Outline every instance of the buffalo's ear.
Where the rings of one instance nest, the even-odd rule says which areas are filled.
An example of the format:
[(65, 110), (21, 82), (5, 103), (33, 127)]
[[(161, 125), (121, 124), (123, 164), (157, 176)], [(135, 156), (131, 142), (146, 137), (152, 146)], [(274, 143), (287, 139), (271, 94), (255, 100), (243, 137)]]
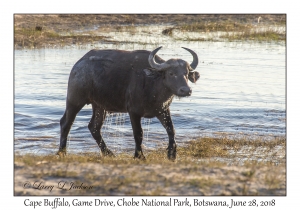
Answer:
[(200, 73), (196, 71), (192, 71), (194, 72), (190, 72), (188, 75), (188, 79), (193, 83), (195, 83), (200, 77)]
[(145, 69), (143, 70), (147, 77), (148, 76), (153, 76), (153, 71), (152, 71), (148, 69)]

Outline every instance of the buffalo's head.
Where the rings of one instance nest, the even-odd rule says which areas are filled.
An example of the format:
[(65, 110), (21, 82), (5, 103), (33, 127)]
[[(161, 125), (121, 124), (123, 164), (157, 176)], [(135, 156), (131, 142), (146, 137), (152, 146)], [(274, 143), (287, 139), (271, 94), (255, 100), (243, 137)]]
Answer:
[(197, 54), (193, 51), (187, 48), (183, 48), (191, 53), (193, 57), (193, 62), (190, 64), (185, 61), (181, 59), (171, 59), (163, 63), (159, 64), (155, 62), (154, 58), (155, 54), (163, 47), (159, 47), (150, 53), (148, 60), (151, 67), (155, 70), (164, 72), (164, 84), (176, 95), (181, 97), (186, 96), (190, 96), (192, 92), (191, 88), (188, 85), (188, 80), (194, 83), (200, 78), (199, 72), (195, 71), (198, 64), (198, 58)]

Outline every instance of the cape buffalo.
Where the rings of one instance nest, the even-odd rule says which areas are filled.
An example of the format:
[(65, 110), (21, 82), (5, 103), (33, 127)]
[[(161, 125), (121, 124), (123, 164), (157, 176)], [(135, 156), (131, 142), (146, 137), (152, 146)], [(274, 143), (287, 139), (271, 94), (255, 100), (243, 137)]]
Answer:
[(157, 117), (166, 130), (169, 138), (169, 142), (167, 154), (168, 158), (174, 160), (176, 157), (176, 143), (174, 138), (175, 132), (171, 118), (169, 107), (175, 95), (181, 97), (190, 96), (192, 91), (188, 84), (188, 80), (194, 83), (199, 79), (200, 74), (195, 70), (198, 64), (198, 58), (195, 52), (187, 48), (183, 48), (193, 55), (193, 62), (190, 64), (181, 59), (172, 59), (165, 61), (155, 54), (162, 48), (160, 47), (151, 52), (143, 50), (130, 51), (114, 50), (91, 50), (86, 54), (75, 64), (70, 73), (68, 84), (66, 103), (66, 109), (64, 114), (60, 121), (61, 130), (60, 143), (58, 154), (64, 154), (66, 151), (66, 143), (68, 134), (75, 118), (78, 112), (82, 109), (85, 104), (92, 104), (93, 114), (88, 126), (93, 137), (96, 141), (103, 155), (113, 156), (113, 154), (107, 147), (101, 135), (101, 128), (103, 124), (107, 113), (118, 112), (129, 113), (135, 141), (135, 149), (134, 158), (145, 159), (142, 150), (143, 131), (141, 125), (141, 117), (150, 118)]

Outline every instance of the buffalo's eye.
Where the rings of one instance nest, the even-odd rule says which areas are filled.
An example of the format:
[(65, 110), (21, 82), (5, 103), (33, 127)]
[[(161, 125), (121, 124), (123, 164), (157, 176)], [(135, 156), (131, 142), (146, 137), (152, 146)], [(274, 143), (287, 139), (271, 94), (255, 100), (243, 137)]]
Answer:
[(174, 75), (171, 71), (169, 74), (170, 76), (174, 76)]

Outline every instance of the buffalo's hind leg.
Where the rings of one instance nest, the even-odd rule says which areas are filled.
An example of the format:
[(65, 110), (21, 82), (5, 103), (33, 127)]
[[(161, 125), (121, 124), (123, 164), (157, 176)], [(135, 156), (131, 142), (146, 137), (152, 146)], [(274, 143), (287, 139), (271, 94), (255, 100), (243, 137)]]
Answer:
[(58, 155), (62, 155), (66, 154), (66, 148), (67, 138), (72, 125), (75, 119), (77, 114), (82, 108), (85, 104), (81, 105), (74, 105), (71, 103), (67, 101), (65, 113), (64, 114), (60, 121), (61, 134), (60, 137), (60, 145), (59, 150), (57, 153)]
[(103, 125), (106, 115), (106, 111), (102, 108), (98, 107), (96, 104), (92, 104), (93, 110), (93, 114), (89, 124), (88, 127), (93, 137), (96, 141), (101, 151), (104, 156), (114, 156), (113, 152), (110, 151), (107, 147), (102, 137), (101, 133), (101, 129)]

